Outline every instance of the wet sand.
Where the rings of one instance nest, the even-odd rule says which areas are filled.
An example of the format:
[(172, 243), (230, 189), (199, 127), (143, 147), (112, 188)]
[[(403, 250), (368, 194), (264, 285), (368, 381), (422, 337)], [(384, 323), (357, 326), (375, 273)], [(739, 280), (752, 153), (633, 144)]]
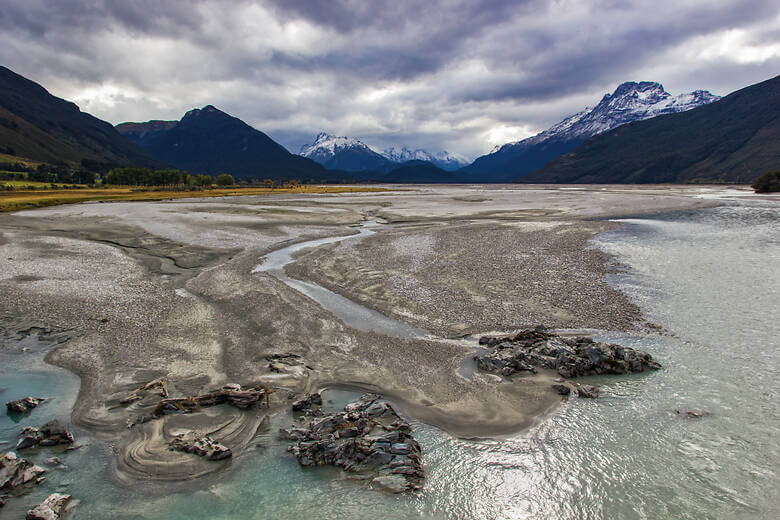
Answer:
[[(638, 310), (605, 283), (607, 255), (587, 248), (587, 239), (612, 224), (584, 219), (701, 206), (713, 202), (692, 198), (701, 188), (611, 187), (571, 190), (543, 187), (438, 187), (434, 186), (387, 193), (256, 197), (192, 201), (85, 204), (0, 215), (0, 327), (17, 331), (33, 325), (66, 332), (72, 337), (47, 359), (76, 373), (83, 381), (72, 419), (115, 448), (117, 477), (130, 482), (143, 479), (182, 480), (227, 467), (231, 462), (212, 463), (166, 449), (166, 442), (179, 431), (192, 428), (229, 444), (238, 457), (252, 447), (254, 434), (265, 426), (268, 414), (289, 406), (289, 397), (331, 385), (372, 389), (394, 399), (403, 413), (463, 437), (489, 437), (523, 430), (552, 410), (561, 398), (549, 388), (551, 374), (543, 373), (500, 385), (492, 375), (461, 373), (474, 344), (447, 338), (542, 323), (558, 327), (625, 329), (642, 325)], [(391, 223), (373, 236), (306, 251), (286, 271), (293, 276), (315, 281), (354, 301), (432, 333), (429, 338), (401, 339), (353, 329), (306, 297), (267, 273), (251, 273), (264, 254), (289, 244), (321, 237), (354, 234), (353, 226), (371, 216)], [(170, 416), (128, 428), (128, 424), (153, 409), (158, 398), (151, 396), (124, 408), (117, 402), (137, 387), (160, 376), (166, 380), (171, 396), (188, 396), (231, 382), (247, 385), (262, 382), (275, 388), (270, 407), (245, 412), (224, 406), (188, 416)], [(270, 370), (267, 355), (294, 352), (301, 360), (278, 373)]]

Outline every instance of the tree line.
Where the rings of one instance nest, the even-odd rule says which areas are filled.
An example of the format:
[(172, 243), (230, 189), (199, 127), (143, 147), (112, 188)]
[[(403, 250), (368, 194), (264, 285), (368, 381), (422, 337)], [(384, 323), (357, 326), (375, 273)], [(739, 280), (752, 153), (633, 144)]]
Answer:
[[(103, 180), (104, 184), (139, 186), (192, 186), (207, 187), (212, 185), (215, 181), (211, 176), (202, 174), (194, 175), (182, 170), (171, 169), (153, 170), (148, 168), (127, 167), (111, 169), (105, 176)], [(216, 178), (216, 184), (220, 186), (229, 186), (235, 184), (234, 178), (228, 174), (220, 174)]]
[(25, 180), (49, 183), (84, 184), (94, 184), (98, 178), (95, 173), (83, 167), (74, 167), (64, 164), (40, 164), (34, 167), (18, 162), (0, 162), (0, 180)]

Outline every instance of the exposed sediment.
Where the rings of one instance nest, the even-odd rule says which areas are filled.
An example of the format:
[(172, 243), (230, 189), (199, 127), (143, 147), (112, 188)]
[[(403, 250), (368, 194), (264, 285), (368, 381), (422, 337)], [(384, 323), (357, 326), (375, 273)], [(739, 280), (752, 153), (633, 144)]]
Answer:
[[(628, 196), (623, 191), (575, 193), (437, 187), (426, 191), (344, 196), (237, 197), (218, 201), (90, 204), (0, 215), (0, 325), (13, 332), (34, 326), (64, 335), (47, 359), (80, 375), (81, 388), (72, 421), (116, 446), (116, 473), (120, 480), (185, 480), (205, 475), (229, 464), (170, 449), (170, 441), (189, 431), (229, 447), (236, 457), (253, 448), (258, 430), (265, 428), (270, 413), (291, 406), (285, 395), (303, 396), (325, 386), (342, 384), (383, 394), (405, 414), (465, 437), (500, 435), (529, 427), (561, 399), (551, 388), (556, 371), (542, 368), (514, 383), (498, 385), (495, 374), (459, 372), (473, 354), (468, 344), (443, 338), (402, 339), (351, 329), (309, 298), (264, 273), (251, 273), (262, 255), (300, 240), (355, 233), (351, 227), (372, 215), (403, 223), (368, 237), (303, 253), (289, 273), (322, 283), (336, 292), (396, 319), (445, 336), (494, 330), (513, 330), (533, 322), (568, 327), (627, 328), (638, 318), (638, 310), (604, 282), (606, 255), (586, 248), (588, 239), (611, 224), (577, 221), (580, 217), (693, 205), (692, 199), (645, 190)], [(243, 409), (227, 405), (204, 407), (193, 413), (170, 413), (127, 429), (138, 417), (150, 416), (163, 399), (195, 397), (235, 381), (250, 387), (260, 381), (277, 390), (265, 405)]]

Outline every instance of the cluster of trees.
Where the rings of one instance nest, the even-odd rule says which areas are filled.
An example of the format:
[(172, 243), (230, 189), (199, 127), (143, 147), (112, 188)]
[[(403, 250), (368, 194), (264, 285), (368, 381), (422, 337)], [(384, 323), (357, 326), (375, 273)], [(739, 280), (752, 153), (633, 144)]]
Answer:
[(83, 184), (92, 184), (96, 182), (96, 173), (83, 167), (76, 167), (65, 164), (40, 164), (34, 167), (29, 165), (18, 162), (0, 162), (0, 179), (5, 180), (25, 180), (50, 183)]
[(767, 193), (780, 192), (780, 171), (770, 171), (759, 177), (752, 185), (752, 186), (756, 193)]
[[(119, 185), (144, 186), (195, 186), (206, 187), (211, 186), (214, 181), (210, 175), (192, 175), (185, 171), (172, 169), (156, 170), (152, 170), (148, 168), (113, 168), (104, 176), (104, 184)], [(229, 176), (232, 185), (232, 177)]]

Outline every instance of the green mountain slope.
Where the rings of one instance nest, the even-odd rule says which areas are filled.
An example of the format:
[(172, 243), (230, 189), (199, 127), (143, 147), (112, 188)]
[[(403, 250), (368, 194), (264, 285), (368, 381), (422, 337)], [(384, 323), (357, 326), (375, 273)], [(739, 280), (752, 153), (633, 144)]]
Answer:
[(648, 120), (633, 122), (586, 140), (571, 153), (554, 160), (530, 175), (516, 180), (525, 183), (677, 183), (698, 180), (750, 183), (766, 171), (780, 168), (780, 75), (769, 80), (739, 90), (713, 103), (682, 113), (659, 116)]
[[(208, 105), (202, 108), (188, 111), (179, 122), (153, 121), (146, 123), (122, 123), (116, 127), (124, 135), (142, 147), (156, 159), (193, 173), (216, 174), (229, 173), (238, 178), (308, 179), (327, 180), (334, 178), (333, 174), (314, 161), (291, 153), (262, 132), (251, 127), (239, 119)], [(344, 174), (337, 174), (339, 180)]]
[(112, 125), (83, 112), (74, 104), (52, 95), (40, 85), (17, 74), (5, 67), (0, 66), (0, 152), (47, 162), (58, 162), (77, 163), (85, 159), (120, 165), (155, 166), (159, 164), (140, 148), (122, 137)]

